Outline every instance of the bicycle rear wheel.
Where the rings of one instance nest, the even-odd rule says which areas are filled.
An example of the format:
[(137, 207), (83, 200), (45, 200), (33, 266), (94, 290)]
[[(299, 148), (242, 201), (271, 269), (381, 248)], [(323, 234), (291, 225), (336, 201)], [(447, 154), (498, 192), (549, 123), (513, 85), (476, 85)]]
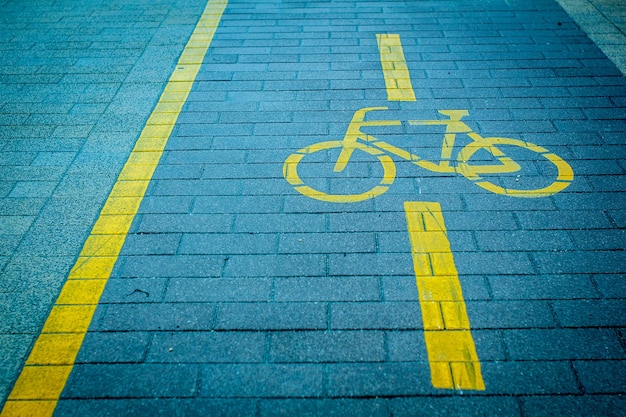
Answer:
[(378, 196), (386, 192), (395, 179), (396, 171), (395, 165), (392, 159), (383, 152), (376, 148), (370, 147), (357, 142), (354, 146), (355, 151), (359, 150), (376, 157), (377, 161), (382, 165), (382, 177), (379, 183), (372, 188), (366, 191), (357, 193), (337, 194), (322, 191), (305, 184), (298, 171), (298, 167), (304, 158), (313, 154), (333, 149), (342, 149), (344, 145), (342, 141), (327, 141), (318, 143), (312, 145), (301, 149), (287, 158), (283, 166), (283, 174), (285, 178), (297, 191), (306, 196), (317, 200), (338, 203), (350, 203), (364, 201)]
[[(517, 139), (493, 137), (489, 138), (480, 138), (459, 151), (457, 171), (480, 187), (494, 193), (523, 198), (535, 198), (553, 195), (567, 188), (574, 179), (574, 174), (570, 165), (559, 156), (537, 145)], [(518, 172), (527, 161), (515, 161), (506, 155), (499, 147), (512, 146), (522, 148), (540, 155), (543, 159), (556, 168), (554, 179), (545, 187), (530, 189), (523, 189), (513, 186), (496, 184), (488, 176), (500, 174)], [(470, 160), (481, 150), (489, 152), (495, 159), (499, 161), (499, 165), (490, 165), (470, 164)]]

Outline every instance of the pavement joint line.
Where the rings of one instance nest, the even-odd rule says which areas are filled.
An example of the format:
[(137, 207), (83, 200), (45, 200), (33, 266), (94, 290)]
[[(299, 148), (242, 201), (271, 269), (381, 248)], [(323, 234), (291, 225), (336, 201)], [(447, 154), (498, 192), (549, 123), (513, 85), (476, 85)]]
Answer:
[(227, 0), (209, 0), (170, 78), (118, 178), (57, 299), (0, 415), (4, 417), (24, 415), (40, 417), (52, 415), (71, 372), (77, 355), (110, 275), (147, 188), (183, 106), (186, 101), (228, 2)]
[(405, 209), (415, 273), (424, 326), (424, 334), (429, 363), (431, 368), (431, 382), (435, 388), (463, 390), (485, 390), (479, 359), (477, 355), (459, 279), (448, 239), (440, 204), (435, 202), (405, 202)]

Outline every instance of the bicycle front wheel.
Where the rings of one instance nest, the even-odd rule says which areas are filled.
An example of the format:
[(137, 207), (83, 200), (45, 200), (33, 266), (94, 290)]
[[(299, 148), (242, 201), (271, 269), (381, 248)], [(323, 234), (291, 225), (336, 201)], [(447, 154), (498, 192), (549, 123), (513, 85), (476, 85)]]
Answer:
[(283, 174), (285, 178), (297, 191), (306, 196), (321, 201), (339, 203), (350, 203), (364, 201), (378, 196), (386, 192), (395, 179), (396, 171), (395, 165), (392, 159), (379, 149), (367, 146), (358, 142), (354, 144), (354, 151), (362, 151), (375, 157), (382, 167), (382, 177), (376, 185), (366, 191), (351, 193), (338, 193), (336, 194), (331, 191), (325, 192), (306, 184), (299, 172), (299, 166), (305, 158), (319, 156), (329, 150), (342, 150), (344, 145), (342, 141), (327, 141), (314, 144), (299, 150), (295, 153), (290, 155), (285, 161), (283, 168)]
[[(458, 156), (458, 172), (460, 173), (480, 187), (494, 193), (517, 197), (533, 198), (553, 195), (567, 188), (574, 179), (574, 174), (570, 165), (559, 156), (537, 145), (517, 139), (493, 137), (489, 138), (481, 138), (463, 148)], [(550, 166), (546, 169), (549, 173), (537, 172), (535, 176), (538, 182), (544, 182), (542, 187), (524, 189), (518, 185), (521, 175), (525, 175), (528, 168), (536, 170), (535, 162)], [(506, 147), (535, 155), (532, 159), (516, 160), (515, 156), (508, 155), (503, 151)], [(479, 151), (486, 151), (496, 163), (491, 165), (483, 163), (470, 163), (471, 159), (480, 160), (477, 155)], [(495, 183), (499, 175), (516, 173), (521, 171), (520, 175), (513, 176), (509, 175), (508, 182)], [(542, 156), (538, 161), (536, 155)]]

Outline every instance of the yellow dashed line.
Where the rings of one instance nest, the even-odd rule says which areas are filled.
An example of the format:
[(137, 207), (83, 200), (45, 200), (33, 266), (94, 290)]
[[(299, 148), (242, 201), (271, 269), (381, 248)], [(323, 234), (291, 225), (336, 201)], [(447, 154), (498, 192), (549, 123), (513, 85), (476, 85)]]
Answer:
[(426, 347), (431, 368), (431, 380), (434, 387), (446, 389), (484, 390), (485, 386), (482, 377), (480, 364), (470, 330), (470, 326), (459, 280), (448, 238), (440, 205), (433, 202), (405, 202), (405, 209), (411, 246), (415, 273), (424, 326)]
[(227, 0), (210, 0), (179, 60), (175, 69), (118, 178), (52, 310), (0, 415), (4, 417), (15, 416), (49, 416), (53, 414), (60, 396), (64, 388), (107, 281), (116, 262), (128, 232), (180, 112), (188, 96), (227, 4)]
[(389, 101), (416, 101), (415, 94), (412, 86), (409, 72), (404, 55), (399, 34), (377, 34), (378, 47)]

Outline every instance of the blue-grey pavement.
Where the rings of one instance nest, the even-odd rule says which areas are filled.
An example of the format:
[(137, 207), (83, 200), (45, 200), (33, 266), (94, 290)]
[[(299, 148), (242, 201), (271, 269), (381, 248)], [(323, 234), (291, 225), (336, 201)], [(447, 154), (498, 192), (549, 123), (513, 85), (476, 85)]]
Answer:
[(4, 401), (71, 267), (134, 143), (162, 90), (205, 5), (204, 1), (65, 1), (54, 3), (39, 1), (3, 1), (0, 5), (0, 239), (0, 397)]
[[(57, 409), (57, 415), (501, 415), (620, 415), (626, 407), (625, 329), (626, 127), (626, 78), (555, 0), (326, 2), (231, 0), (123, 249)], [(0, 72), (0, 399), (5, 399), (94, 221), (204, 7), (204, 1), (71, 1), (55, 3), (0, 0), (2, 54)], [(286, 156), (311, 143), (341, 138), (355, 109), (378, 105), (390, 105), (392, 114), (424, 119), (435, 118), (439, 109), (469, 109), (468, 124), (482, 135), (518, 138), (546, 147), (569, 162), (577, 177), (568, 189), (552, 197), (521, 199), (492, 194), (462, 178), (434, 174), (398, 160), (396, 181), (387, 193), (374, 200), (351, 204), (323, 203), (298, 194), (281, 176)], [(441, 203), (486, 385), (485, 392), (452, 392), (432, 388), (404, 214), (403, 201), (435, 201)], [(376, 42), (376, 33), (400, 33), (417, 98), (416, 103), (388, 103)], [(354, 161), (342, 182), (323, 175), (316, 185), (337, 193), (365, 186), (378, 172), (363, 161)], [(524, 177), (502, 178), (530, 188), (542, 184), (553, 169), (523, 149), (510, 155), (524, 163)], [(412, 144), (394, 130), (372, 133), (436, 158), (437, 140), (421, 134), (422, 145)], [(324, 158), (301, 175), (319, 175)]]

